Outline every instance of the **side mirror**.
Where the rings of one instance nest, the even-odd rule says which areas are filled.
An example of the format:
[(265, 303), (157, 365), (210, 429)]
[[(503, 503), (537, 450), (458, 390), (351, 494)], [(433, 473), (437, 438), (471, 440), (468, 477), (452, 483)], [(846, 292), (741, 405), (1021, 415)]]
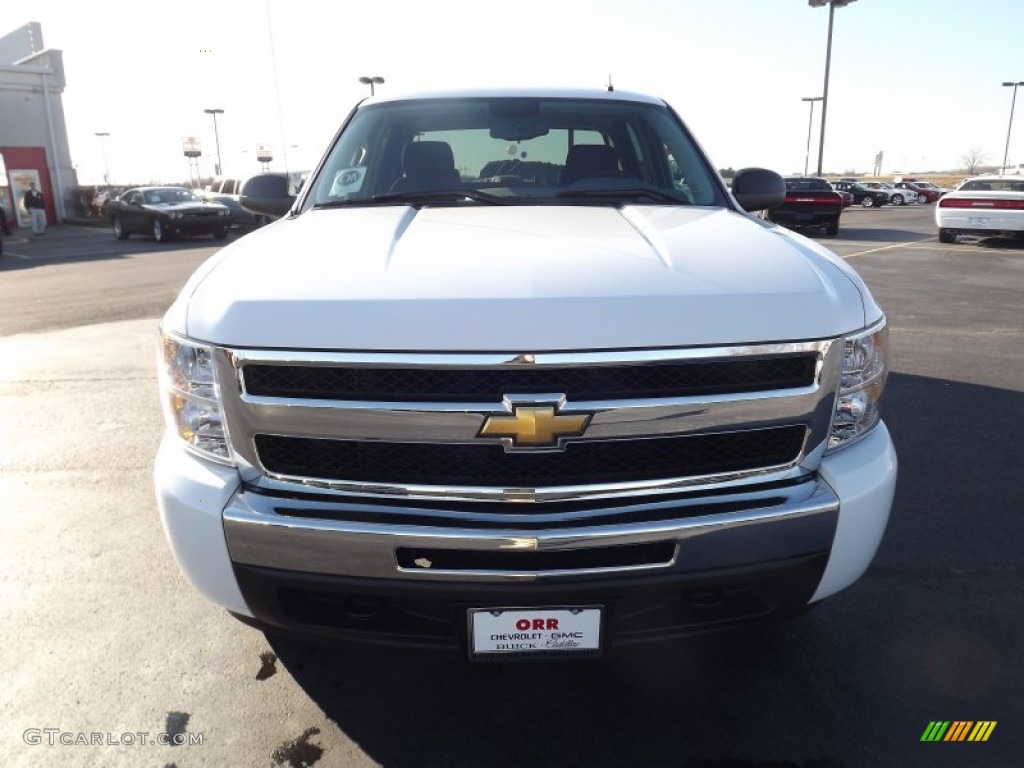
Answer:
[(774, 207), (779, 205), (785, 200), (785, 183), (780, 175), (770, 170), (759, 168), (747, 168), (736, 172), (732, 185), (732, 195), (744, 210), (751, 212)]
[(278, 218), (287, 214), (296, 199), (294, 195), (289, 194), (289, 180), (287, 174), (279, 173), (268, 173), (252, 177), (243, 184), (239, 202), (243, 208), (255, 214), (264, 215)]

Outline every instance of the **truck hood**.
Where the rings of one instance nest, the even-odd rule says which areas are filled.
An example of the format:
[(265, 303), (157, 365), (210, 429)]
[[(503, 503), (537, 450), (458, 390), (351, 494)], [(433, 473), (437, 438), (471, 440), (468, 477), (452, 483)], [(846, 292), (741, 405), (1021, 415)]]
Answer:
[(253, 232), (219, 252), (194, 275), (165, 319), (165, 327), (202, 341), (233, 347), (369, 350), (524, 352), (759, 343), (833, 337), (864, 327), (878, 311), (859, 278), (836, 257), (806, 238), (746, 215), (719, 208), (651, 206), (474, 206), (413, 208), (400, 206), (314, 210)]

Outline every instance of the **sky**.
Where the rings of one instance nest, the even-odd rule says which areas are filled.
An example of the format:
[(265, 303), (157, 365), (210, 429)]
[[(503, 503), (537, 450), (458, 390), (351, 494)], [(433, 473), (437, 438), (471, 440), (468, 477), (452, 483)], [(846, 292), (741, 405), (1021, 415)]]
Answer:
[[(103, 181), (104, 147), (95, 132), (106, 132), (107, 161), (113, 183), (188, 180), (190, 169), (181, 149), (183, 136), (201, 140), (200, 174), (212, 176), (216, 159), (213, 118), (203, 109), (224, 109), (217, 119), (224, 175), (247, 177), (259, 172), (256, 144), (273, 147), (272, 170), (312, 168), (349, 111), (369, 92), (357, 79), (367, 74), (386, 78), (379, 88), (400, 91), (487, 86), (605, 87), (610, 74), (615, 89), (648, 93), (665, 99), (677, 110), (718, 168), (767, 167), (785, 174), (804, 171), (810, 109), (801, 99), (822, 94), (829, 11), (802, 0), (552, 0), (499, 3), (476, 0), (381, 0), (359, 3), (316, 0), (177, 0), (171, 2), (39, 0), (33, 4), (8, 4), (0, 24), (5, 32), (34, 20), (41, 23), (46, 47), (63, 50), (67, 83), (63, 101), (72, 156), (81, 185)], [(956, 170), (967, 152), (978, 149), (992, 165), (1002, 163), (1013, 92), (1002, 81), (1024, 81), (1024, 0), (857, 0), (835, 11), (824, 161), (826, 173), (870, 172), (877, 152), (883, 151), (883, 174)], [(1024, 163), (1024, 114), (1018, 114), (1009, 163)], [(815, 170), (821, 108), (817, 104), (812, 129), (809, 168)]]

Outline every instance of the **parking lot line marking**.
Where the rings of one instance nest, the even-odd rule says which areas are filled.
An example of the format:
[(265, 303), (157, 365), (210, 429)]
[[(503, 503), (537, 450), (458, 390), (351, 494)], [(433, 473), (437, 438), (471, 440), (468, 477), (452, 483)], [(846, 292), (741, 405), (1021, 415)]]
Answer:
[(935, 235), (913, 241), (908, 241), (857, 252), (846, 255), (843, 258), (850, 258), (854, 257), (896, 248), (905, 247), (937, 239)]
[(4, 255), (24, 260), (31, 260), (32, 257), (28, 255), (12, 252), (8, 252)]

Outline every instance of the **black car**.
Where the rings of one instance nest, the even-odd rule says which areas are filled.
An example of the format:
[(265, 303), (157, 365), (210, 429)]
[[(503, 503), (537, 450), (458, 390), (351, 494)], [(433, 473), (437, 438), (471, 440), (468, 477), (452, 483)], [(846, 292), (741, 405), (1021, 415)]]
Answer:
[(853, 195), (854, 200), (854, 204), (860, 205), (866, 208), (876, 207), (885, 205), (890, 202), (890, 194), (886, 191), (869, 188), (859, 183), (846, 181), (840, 181), (835, 183), (835, 187), (840, 190), (848, 192)]
[(786, 191), (784, 201), (779, 205), (765, 211), (765, 218), (788, 227), (822, 227), (827, 235), (834, 236), (838, 234), (843, 202), (841, 197), (826, 180), (816, 177), (791, 177), (784, 179)]
[(230, 209), (222, 204), (202, 201), (193, 191), (183, 187), (141, 187), (128, 190), (117, 200), (109, 204), (108, 210), (115, 235), (118, 239), (127, 239), (130, 234), (149, 234), (158, 242), (177, 235), (212, 235), (218, 239), (226, 239), (231, 220)]

